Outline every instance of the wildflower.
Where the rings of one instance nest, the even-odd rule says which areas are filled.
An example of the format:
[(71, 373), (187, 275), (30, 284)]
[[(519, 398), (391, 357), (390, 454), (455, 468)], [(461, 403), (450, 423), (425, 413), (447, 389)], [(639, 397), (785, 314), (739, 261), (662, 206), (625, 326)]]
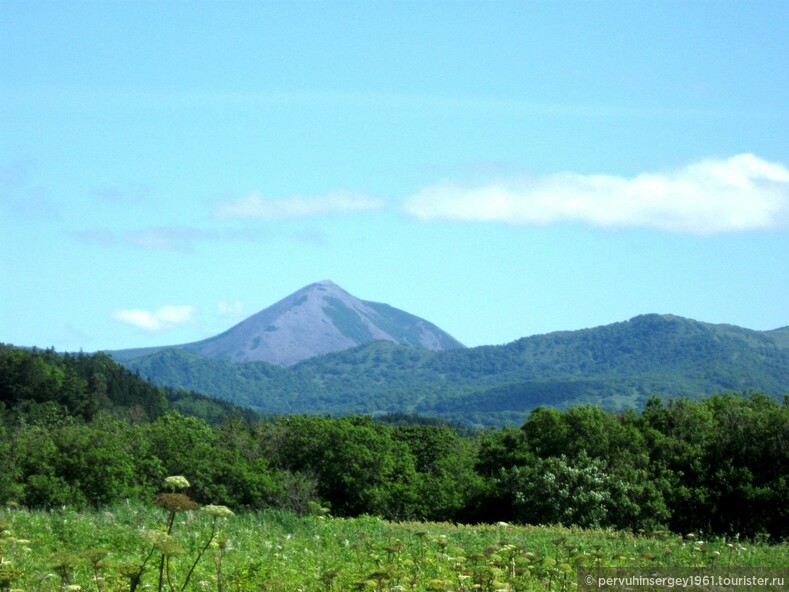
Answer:
[(86, 559), (92, 564), (96, 565), (109, 554), (109, 551), (102, 549), (92, 548), (83, 552), (82, 556)]
[(182, 554), (186, 551), (182, 547), (170, 539), (161, 540), (156, 543), (155, 544), (156, 549), (166, 557), (171, 557), (177, 555)]
[(119, 574), (125, 577), (132, 577), (137, 576), (140, 572), (143, 565), (138, 563), (129, 562), (125, 563), (121, 563), (118, 567)]
[(50, 563), (53, 568), (67, 573), (68, 571), (78, 563), (78, 558), (75, 554), (63, 552), (60, 552), (53, 555), (50, 560)]
[(230, 541), (226, 538), (219, 536), (212, 544), (222, 551), (226, 551), (232, 549)]
[(154, 544), (162, 540), (170, 538), (169, 536), (165, 531), (159, 530), (142, 530), (142, 536), (149, 541)]
[(191, 486), (189, 482), (184, 476), (177, 475), (179, 476), (170, 476), (165, 479), (164, 483), (165, 487), (174, 491), (178, 489), (185, 489)]
[(197, 507), (197, 503), (192, 500), (186, 495), (178, 493), (163, 493), (155, 496), (154, 495), (153, 502), (156, 505), (174, 512), (185, 510), (191, 510)]
[(216, 518), (221, 518), (233, 516), (234, 512), (227, 507), (223, 505), (206, 505), (201, 509), (210, 515)]

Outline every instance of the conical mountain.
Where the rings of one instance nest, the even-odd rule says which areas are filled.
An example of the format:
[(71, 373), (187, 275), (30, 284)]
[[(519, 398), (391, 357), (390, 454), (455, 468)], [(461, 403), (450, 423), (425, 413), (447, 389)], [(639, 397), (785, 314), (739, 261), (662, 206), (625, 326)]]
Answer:
[[(282, 366), (289, 366), (306, 359), (323, 354), (345, 350), (371, 341), (382, 340), (434, 351), (462, 348), (462, 344), (430, 322), (385, 304), (360, 300), (329, 280), (312, 283), (218, 335), (195, 343), (172, 346), (172, 349), (186, 349), (214, 359), (223, 359), (235, 362), (262, 361)], [(139, 355), (170, 348), (147, 348), (143, 350), (126, 350), (112, 353), (119, 360), (129, 360)]]

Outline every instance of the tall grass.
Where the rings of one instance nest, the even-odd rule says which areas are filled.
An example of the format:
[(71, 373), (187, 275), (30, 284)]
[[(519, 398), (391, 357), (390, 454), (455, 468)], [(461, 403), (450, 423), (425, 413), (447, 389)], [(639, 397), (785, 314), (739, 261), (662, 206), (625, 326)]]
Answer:
[[(575, 589), (575, 570), (580, 566), (751, 566), (780, 567), (789, 565), (789, 545), (705, 538), (702, 532), (683, 536), (666, 533), (627, 534), (615, 531), (505, 525), (457, 525), (442, 523), (393, 523), (367, 516), (351, 519), (298, 515), (276, 510), (240, 514), (221, 520), (201, 510), (179, 511), (172, 524), (170, 547), (156, 543), (167, 527), (169, 514), (166, 509), (125, 502), (94, 512), (78, 512), (67, 509), (45, 512), (10, 509), (0, 510), (0, 589), (48, 592), (115, 592), (134, 590), (193, 591), (298, 591), (383, 590), (399, 592), (437, 590), (453, 591), (538, 590), (549, 592)], [(135, 584), (131, 578), (147, 558), (148, 563)], [(161, 560), (170, 573), (160, 575)]]

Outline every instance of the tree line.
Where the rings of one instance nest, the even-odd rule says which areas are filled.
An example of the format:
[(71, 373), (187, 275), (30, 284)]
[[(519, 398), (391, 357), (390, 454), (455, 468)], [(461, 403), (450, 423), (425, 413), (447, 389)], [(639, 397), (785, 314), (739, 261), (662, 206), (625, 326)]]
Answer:
[(492, 345), (434, 352), (381, 341), (308, 359), (286, 368), (260, 362), (235, 362), (211, 359), (185, 349), (166, 349), (123, 362), (156, 384), (175, 386), (208, 394), (266, 413), (295, 414), (372, 414), (405, 410), (433, 417), (442, 417), (477, 428), (522, 424), (531, 410), (541, 405), (561, 408), (590, 403), (612, 411), (643, 407), (650, 395), (697, 398), (705, 394), (756, 389), (778, 398), (789, 391), (789, 349), (781, 331), (758, 332), (727, 325), (713, 325), (666, 315), (651, 314), (601, 327), (526, 337), (504, 345)]
[(539, 406), (521, 426), (469, 432), (447, 423), (394, 417), (387, 421), (367, 416), (256, 416), (205, 397), (151, 386), (101, 354), (63, 356), (53, 353), (2, 346), (0, 351), (0, 503), (36, 508), (102, 506), (125, 500), (151, 499), (167, 475), (184, 475), (193, 485), (190, 495), (200, 503), (222, 503), (239, 511), (274, 506), (298, 512), (330, 512), (336, 516), (378, 515), (386, 518), (468, 522), (496, 521), (607, 527), (629, 530), (691, 532), (783, 539), (789, 536), (789, 397), (781, 401), (759, 393), (722, 394), (699, 400), (651, 398), (641, 411), (608, 412), (589, 405), (560, 410)]

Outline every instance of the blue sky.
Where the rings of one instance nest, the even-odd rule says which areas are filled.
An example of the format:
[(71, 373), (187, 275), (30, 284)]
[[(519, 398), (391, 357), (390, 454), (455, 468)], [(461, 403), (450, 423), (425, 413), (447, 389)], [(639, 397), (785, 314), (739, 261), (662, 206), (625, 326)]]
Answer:
[(388, 303), (434, 322), (467, 345), (498, 344), (533, 334), (595, 326), (654, 311), (765, 330), (789, 324), (789, 2), (38, 2), (0, 0), (0, 342), (87, 351), (186, 342), (213, 335), (313, 281), (330, 279), (362, 299)]

